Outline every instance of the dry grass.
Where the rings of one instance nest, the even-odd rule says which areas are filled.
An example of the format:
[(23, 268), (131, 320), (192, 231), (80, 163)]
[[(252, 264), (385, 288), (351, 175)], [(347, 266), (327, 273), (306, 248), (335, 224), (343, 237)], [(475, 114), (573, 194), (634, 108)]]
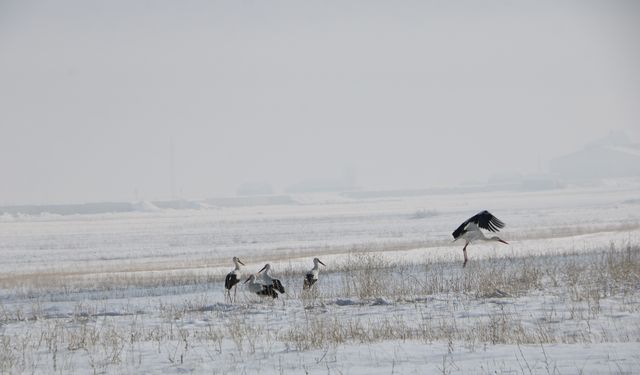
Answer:
[[(280, 301), (255, 304), (212, 306), (204, 293), (179, 303), (159, 301), (143, 314), (132, 311), (113, 317), (100, 315), (102, 301), (78, 302), (70, 315), (59, 318), (47, 316), (39, 302), (11, 309), (0, 304), (0, 326), (19, 325), (20, 330), (4, 332), (0, 339), (0, 373), (42, 372), (73, 373), (77, 363), (85, 363), (95, 374), (140, 368), (144, 361), (141, 349), (151, 346), (169, 364), (183, 364), (194, 360), (197, 351), (216, 359), (226, 355), (268, 355), (279, 350), (331, 349), (347, 343), (373, 343), (388, 340), (414, 340), (425, 343), (442, 342), (474, 350), (485, 345), (616, 342), (640, 340), (640, 327), (597, 328), (595, 323), (603, 314), (603, 300), (620, 302), (607, 308), (606, 314), (640, 311), (640, 246), (629, 245), (623, 249), (611, 248), (592, 253), (475, 261), (463, 270), (458, 263), (437, 263), (395, 264), (376, 253), (354, 253), (332, 271), (322, 273), (318, 287), (305, 294), (300, 294), (301, 282), (299, 272), (291, 268), (282, 270), (283, 280), (292, 290)], [(540, 311), (532, 312), (517, 306), (519, 299), (541, 295), (554, 299)], [(184, 285), (201, 282), (201, 290), (207, 290), (209, 280), (186, 277), (172, 282)], [(354, 306), (340, 307), (338, 299), (345, 299)], [(165, 287), (167, 279), (160, 279), (155, 288)], [(390, 312), (395, 307), (402, 308), (401, 313)], [(278, 314), (285, 314), (286, 320), (278, 319)]]

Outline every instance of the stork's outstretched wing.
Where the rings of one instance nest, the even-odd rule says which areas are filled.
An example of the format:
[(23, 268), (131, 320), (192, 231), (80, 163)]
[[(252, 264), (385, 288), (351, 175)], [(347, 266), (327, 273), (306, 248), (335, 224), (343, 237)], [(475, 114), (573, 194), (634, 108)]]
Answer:
[(481, 228), (488, 230), (492, 232), (497, 232), (506, 225), (503, 222), (489, 212), (485, 210), (473, 216), (461, 224), (452, 234), (455, 240), (461, 236), (467, 231), (467, 227), (472, 223), (476, 225)]

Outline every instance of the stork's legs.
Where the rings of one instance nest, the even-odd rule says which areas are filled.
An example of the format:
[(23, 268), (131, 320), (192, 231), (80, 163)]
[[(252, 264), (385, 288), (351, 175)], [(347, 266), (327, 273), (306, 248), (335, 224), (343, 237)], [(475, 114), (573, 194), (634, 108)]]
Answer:
[(231, 289), (226, 289), (225, 292), (225, 302), (234, 303), (236, 302), (237, 290), (237, 286), (233, 286), (234, 291), (233, 298), (231, 295)]
[(463, 249), (464, 259), (463, 268), (466, 267), (467, 262), (468, 262), (467, 252), (466, 250), (467, 246), (469, 243), (467, 242), (464, 247)]

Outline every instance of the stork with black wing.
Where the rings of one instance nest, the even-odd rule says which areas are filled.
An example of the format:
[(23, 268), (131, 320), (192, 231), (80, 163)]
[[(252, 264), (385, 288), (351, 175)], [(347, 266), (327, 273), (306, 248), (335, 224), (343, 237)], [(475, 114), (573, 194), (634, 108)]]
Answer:
[(489, 242), (494, 241), (509, 244), (497, 236), (487, 237), (484, 234), (480, 229), (484, 229), (493, 232), (497, 232), (506, 225), (503, 222), (489, 212), (485, 210), (473, 216), (461, 224), (452, 234), (454, 238), (454, 241), (461, 239), (465, 240), (465, 245), (463, 249), (464, 257), (463, 267), (465, 267), (468, 260), (466, 249), (471, 242), (478, 241), (485, 241)]

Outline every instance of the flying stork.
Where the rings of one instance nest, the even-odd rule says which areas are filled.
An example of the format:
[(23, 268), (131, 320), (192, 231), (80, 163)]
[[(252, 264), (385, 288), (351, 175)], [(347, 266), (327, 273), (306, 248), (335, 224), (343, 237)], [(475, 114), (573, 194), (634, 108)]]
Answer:
[(314, 267), (306, 273), (303, 285), (303, 290), (309, 289), (312, 286), (318, 281), (319, 269), (319, 264), (326, 266), (325, 264), (316, 257), (316, 258), (313, 259)]
[(253, 274), (246, 279), (244, 283), (251, 282), (248, 286), (249, 291), (256, 294), (260, 296), (268, 296), (274, 298), (278, 298), (278, 293), (274, 289), (272, 285), (265, 285), (261, 283), (256, 281), (256, 276)]
[[(241, 275), (240, 269), (240, 265), (245, 265), (238, 257), (233, 257), (232, 260), (235, 265), (235, 269), (228, 273), (225, 279), (225, 283), (226, 295), (231, 302), (231, 297), (230, 290), (240, 281)], [(235, 298), (237, 290), (237, 287), (234, 291), (234, 296), (233, 300), (235, 303)]]
[(506, 225), (505, 224), (486, 210), (485, 210), (473, 216), (461, 224), (452, 234), (454, 238), (454, 241), (461, 239), (465, 239), (465, 245), (463, 249), (464, 257), (463, 267), (465, 267), (468, 260), (466, 249), (469, 244), (474, 241), (495, 241), (507, 244), (507, 242), (496, 236), (486, 237), (480, 229), (485, 229), (493, 232), (497, 232)]
[(285, 293), (285, 289), (280, 281), (280, 280), (272, 278), (270, 274), (271, 265), (268, 263), (257, 273), (262, 273), (262, 277), (266, 286), (272, 286), (273, 288), (281, 293)]

